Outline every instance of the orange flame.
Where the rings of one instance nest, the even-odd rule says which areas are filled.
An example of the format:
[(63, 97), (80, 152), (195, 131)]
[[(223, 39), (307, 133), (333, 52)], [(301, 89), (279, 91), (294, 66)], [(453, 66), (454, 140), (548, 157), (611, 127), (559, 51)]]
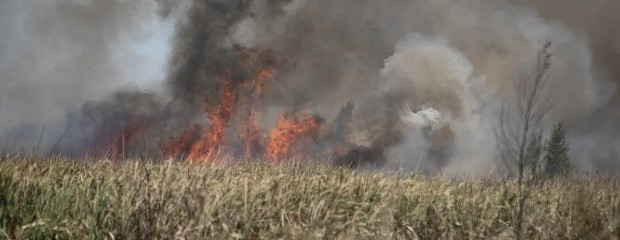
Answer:
[(253, 112), (252, 111), (244, 123), (242, 131), (240, 135), (244, 142), (244, 153), (246, 158), (259, 151), (260, 151), (261, 137), (261, 132), (262, 130), (258, 122), (259, 115)]
[(187, 158), (191, 161), (199, 161), (212, 162), (218, 150), (223, 147), (222, 141), (225, 136), (225, 132), (231, 117), (232, 117), (235, 103), (237, 98), (229, 84), (227, 82), (223, 87), (223, 94), (215, 111), (208, 115), (211, 122), (211, 124), (202, 134), (198, 141), (197, 141), (190, 147)]
[(278, 118), (276, 126), (269, 134), (269, 142), (267, 148), (267, 156), (276, 160), (285, 158), (290, 156), (294, 146), (305, 136), (309, 136), (316, 140), (318, 138), (319, 130), (319, 123), (316, 118), (310, 115), (306, 114), (291, 118), (285, 114), (283, 114)]
[[(235, 114), (234, 108), (244, 106), (248, 108), (248, 115), (235, 117), (234, 121), (240, 120), (238, 130), (238, 139), (243, 145), (243, 151), (246, 157), (262, 153), (273, 159), (281, 159), (290, 156), (301, 144), (304, 137), (311, 137), (316, 141), (319, 134), (319, 120), (308, 114), (304, 114), (294, 117), (290, 117), (284, 114), (278, 118), (276, 127), (265, 136), (260, 126), (260, 112), (259, 108), (265, 91), (265, 83), (268, 79), (276, 77), (278, 71), (271, 66), (276, 63), (287, 62), (287, 58), (276, 56), (268, 52), (257, 49), (247, 49), (235, 45), (235, 50), (240, 56), (247, 71), (254, 72), (254, 77), (233, 89), (230, 85), (230, 81), (224, 81), (221, 98), (215, 110), (209, 113), (207, 117), (212, 124), (202, 130), (197, 126), (189, 129), (181, 135), (179, 139), (163, 145), (169, 157), (177, 157), (183, 153), (187, 153), (186, 159), (190, 161), (197, 161), (212, 162), (218, 152), (225, 148), (224, 142), (228, 125)], [(237, 99), (238, 94), (243, 99)]]
[(244, 153), (246, 158), (259, 151), (260, 151), (261, 135), (260, 136), (262, 130), (259, 123), (260, 114), (258, 111), (263, 95), (263, 91), (265, 80), (276, 76), (276, 70), (265, 68), (259, 70), (255, 77), (249, 82), (254, 94), (251, 94), (247, 99), (249, 102), (249, 113), (243, 125), (240, 135), (241, 138), (244, 142)]
[(287, 57), (278, 56), (267, 51), (256, 48), (246, 48), (236, 45), (232, 48), (241, 56), (246, 67), (250, 67), (254, 65), (258, 61), (275, 63), (276, 62), (281, 63), (290, 61)]
[[(274, 55), (270, 52), (257, 49), (249, 49), (235, 46), (240, 62), (244, 68), (239, 76), (252, 76), (252, 79), (233, 79), (240, 84), (233, 84), (232, 73), (228, 69), (228, 75), (222, 79), (219, 100), (216, 105), (212, 105), (209, 101), (205, 100), (205, 114), (209, 124), (195, 124), (189, 123), (178, 136), (159, 142), (161, 157), (183, 158), (189, 161), (213, 162), (218, 153), (229, 150), (225, 148), (240, 146), (232, 152), (243, 152), (247, 158), (257, 153), (275, 161), (281, 161), (289, 157), (301, 154), (310, 149), (307, 145), (309, 138), (317, 142), (319, 137), (325, 136), (322, 126), (322, 119), (310, 114), (288, 114), (283, 112), (278, 118), (275, 127), (266, 133), (260, 126), (261, 112), (260, 106), (266, 91), (266, 81), (275, 79), (281, 69), (281, 63), (288, 62), (287, 58)], [(97, 136), (98, 143), (97, 151), (103, 150), (108, 155), (118, 156), (125, 152), (125, 145), (138, 142), (136, 138), (146, 135), (142, 132), (146, 127), (140, 119), (123, 125), (113, 122), (110, 127), (105, 126)], [(346, 156), (351, 149), (347, 146), (343, 145), (325, 149), (331, 154), (340, 157)], [(230, 122), (238, 125), (233, 130), (234, 135), (228, 133)], [(316, 150), (326, 146), (309, 146)], [(108, 131), (111, 129), (122, 129), (122, 132)], [(247, 113), (239, 111), (247, 109)], [(234, 139), (225, 139), (230, 136)], [(225, 145), (232, 142), (231, 146)]]
[(257, 76), (251, 81), (254, 86), (254, 87), (259, 98), (263, 97), (262, 96), (265, 82), (266, 79), (276, 77), (274, 76), (278, 73), (274, 70), (270, 69), (261, 69), (260, 71), (259, 69)]
[(185, 152), (187, 151), (189, 147), (196, 138), (196, 133), (200, 131), (200, 126), (196, 125), (190, 127), (182, 133), (180, 135), (177, 139), (172, 138), (167, 141), (162, 143), (163, 149), (163, 157), (166, 158), (181, 156)]

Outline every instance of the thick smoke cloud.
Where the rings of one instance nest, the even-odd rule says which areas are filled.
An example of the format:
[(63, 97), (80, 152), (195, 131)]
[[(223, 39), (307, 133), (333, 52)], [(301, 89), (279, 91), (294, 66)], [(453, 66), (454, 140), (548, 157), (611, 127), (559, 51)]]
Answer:
[[(538, 50), (548, 41), (552, 42), (554, 55), (549, 100), (552, 107), (549, 122), (564, 120), (574, 123), (589, 122), (586, 118), (606, 103), (614, 95), (615, 85), (608, 69), (593, 55), (589, 35), (560, 22), (546, 19), (533, 9), (520, 7), (501, 1), (393, 1), (389, 3), (349, 1), (294, 1), (282, 7), (285, 13), (275, 14), (257, 7), (249, 11), (256, 11), (234, 27), (232, 37), (237, 43), (269, 49), (292, 57), (297, 64), (288, 74), (293, 79), (273, 102), (312, 106), (322, 106), (328, 103), (338, 106), (352, 100), (361, 108), (355, 114), (363, 130), (355, 129), (353, 140), (369, 145), (382, 143), (393, 152), (405, 152), (400, 159), (391, 158), (401, 165), (420, 165), (409, 156), (413, 152), (438, 152), (435, 166), (467, 172), (489, 171), (494, 161), (492, 127), (499, 101), (512, 93), (515, 79), (522, 73), (530, 70)], [(400, 141), (411, 138), (401, 126), (393, 123), (397, 110), (404, 101), (417, 106), (428, 105), (441, 108), (442, 115), (454, 120), (435, 136), (421, 139), (430, 143)], [(425, 58), (417, 54), (407, 58), (402, 55), (432, 47), (443, 47)], [(394, 68), (394, 58), (401, 70), (385, 75), (386, 69)], [(451, 62), (443, 53), (447, 51), (461, 57)], [(450, 81), (452, 72), (459, 72), (461, 81)], [(319, 107), (326, 116), (337, 111)], [(410, 32), (422, 37), (413, 38), (434, 40), (411, 40)], [(461, 69), (470, 64), (470, 73)], [(411, 87), (403, 87), (401, 82), (409, 82)], [(266, 6), (260, 1), (256, 1), (256, 6)], [(418, 146), (429, 146), (425, 151)], [(402, 150), (413, 147), (412, 151)], [(428, 160), (430, 156), (421, 154)]]
[[(153, 82), (164, 77), (163, 60), (153, 60), (154, 57), (165, 58), (165, 52), (155, 52), (150, 46), (161, 44), (153, 41), (165, 42), (165, 32), (156, 32), (153, 28), (154, 23), (169, 24), (172, 32), (172, 24), (162, 22), (158, 12), (170, 15), (174, 12), (174, 5), (161, 6), (156, 2), (148, 0), (124, 1), (63, 0), (47, 1), (23, 0), (0, 0), (0, 112), (0, 145), (4, 143), (30, 146), (37, 141), (43, 125), (47, 125), (44, 143), (53, 142), (63, 129), (65, 116), (70, 112), (80, 108), (86, 101), (102, 99), (121, 87), (148, 88), (156, 88)], [(137, 45), (144, 42), (148, 44)]]
[[(611, 0), (604, 4), (569, 1), (575, 4), (528, 1), (439, 0), (435, 1), (281, 0), (225, 0), (145, 1), (80, 4), (64, 1), (46, 6), (60, 12), (65, 6), (72, 11), (61, 16), (77, 23), (61, 23), (15, 36), (28, 39), (22, 42), (48, 43), (37, 38), (55, 27), (56, 41), (61, 42), (57, 55), (70, 56), (29, 62), (12, 67), (1, 66), (3, 86), (29, 84), (43, 96), (54, 93), (45, 89), (45, 84), (28, 79), (44, 74), (51, 75), (50, 81), (76, 83), (56, 93), (68, 98), (54, 104), (73, 110), (86, 100), (98, 99), (127, 82), (118, 78), (118, 63), (110, 53), (126, 35), (140, 38), (139, 23), (155, 15), (170, 16), (184, 12), (177, 25), (164, 91), (160, 94), (117, 94), (107, 102), (86, 104), (75, 116), (84, 116), (93, 112), (102, 115), (86, 128), (96, 136), (98, 122), (108, 118), (113, 122), (127, 122), (127, 117), (140, 109), (149, 109), (140, 115), (157, 120), (158, 129), (175, 128), (202, 117), (205, 98), (213, 105), (218, 101), (224, 75), (233, 86), (244, 84), (252, 70), (244, 66), (239, 54), (241, 48), (254, 48), (287, 58), (284, 64), (272, 59), (262, 60), (257, 67), (277, 65), (280, 72), (277, 80), (266, 82), (262, 124), (267, 127), (274, 122), (279, 110), (313, 110), (330, 121), (337, 117), (343, 106), (352, 103), (351, 122), (339, 131), (347, 141), (386, 158), (386, 166), (461, 174), (486, 174), (495, 168), (496, 151), (493, 130), (500, 102), (514, 92), (514, 82), (520, 74), (531, 70), (538, 50), (547, 42), (551, 42), (553, 56), (548, 101), (552, 108), (545, 123), (566, 120), (572, 128), (571, 139), (575, 165), (582, 170), (595, 171), (605, 167), (617, 167), (618, 146), (613, 137), (620, 114), (617, 109), (616, 83), (620, 83), (619, 60), (620, 31), (607, 22), (617, 18), (618, 4)], [(5, 104), (7, 113), (24, 112), (16, 119), (6, 117), (5, 124), (39, 116), (35, 108), (41, 105)], [(6, 46), (20, 41), (7, 38), (0, 40), (0, 56), (28, 56), (28, 53), (9, 53), (21, 48)], [(89, 73), (73, 73), (59, 66), (45, 71), (39, 69), (49, 64), (63, 66), (79, 66), (97, 63)], [(15, 28), (18, 16), (1, 15), (0, 28)], [(100, 18), (94, 23), (75, 20), (95, 10)], [(11, 77), (9, 69), (21, 69), (32, 64), (37, 71), (15, 71), (23, 80)], [(68, 54), (100, 51), (95, 60)], [(130, 99), (129, 107), (116, 110), (111, 103), (121, 104), (122, 99)], [(67, 39), (67, 31), (88, 37)], [(109, 30), (91, 32), (93, 27)], [(89, 125), (83, 118), (77, 125)], [(53, 56), (55, 52), (47, 52), (41, 56)], [(36, 102), (54, 103), (42, 98)], [(10, 93), (21, 93), (13, 87)], [(44, 17), (33, 13), (26, 16)], [(2, 7), (0, 11), (14, 12)], [(66, 110), (55, 116), (61, 118)]]
[[(560, 4), (556, 1), (538, 1), (526, 0), (524, 1), (510, 1), (517, 5), (534, 8), (538, 13), (551, 21), (556, 21), (566, 25), (577, 32), (584, 33), (587, 37), (592, 54), (593, 65), (601, 67), (604, 74), (608, 74), (610, 80), (618, 84), (620, 79), (620, 29), (615, 25), (620, 19), (620, 15), (617, 14), (620, 9), (620, 1), (607, 0), (592, 2), (575, 0), (569, 1), (564, 1)], [(620, 147), (620, 143), (615, 135), (618, 130), (617, 124), (620, 120), (620, 113), (617, 108), (620, 104), (620, 96), (617, 91), (613, 98), (604, 105), (588, 116), (587, 120), (571, 123), (573, 131), (571, 139), (572, 145), (572, 154), (576, 156), (584, 169), (592, 171), (608, 171), (614, 174), (620, 167)]]

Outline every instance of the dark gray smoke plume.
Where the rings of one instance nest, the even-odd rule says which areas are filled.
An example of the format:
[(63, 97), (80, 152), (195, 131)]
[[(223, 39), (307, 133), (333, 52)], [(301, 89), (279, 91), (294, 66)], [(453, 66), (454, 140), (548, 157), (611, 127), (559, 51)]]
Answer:
[[(110, 138), (104, 135), (110, 129), (129, 129), (133, 125), (148, 125), (150, 129), (135, 133), (148, 139), (135, 148), (141, 151), (167, 137), (175, 137), (192, 123), (204, 121), (204, 108), (214, 108), (221, 99), (223, 88), (241, 89), (250, 83), (257, 69), (276, 68), (279, 76), (265, 82), (264, 99), (260, 99), (261, 125), (266, 129), (272, 128), (281, 109), (289, 111), (313, 111), (333, 124), (330, 140), (315, 144), (328, 145), (337, 140), (355, 148), (355, 154), (385, 159), (384, 166), (451, 173), (482, 174), (494, 171), (497, 153), (492, 128), (496, 122), (499, 102), (511, 94), (518, 75), (529, 70), (540, 47), (551, 41), (553, 54), (548, 101), (553, 107), (546, 122), (567, 121), (570, 126), (574, 165), (583, 170), (618, 169), (619, 144), (614, 136), (620, 115), (616, 108), (620, 101), (615, 89), (620, 80), (620, 32), (613, 24), (620, 6), (612, 0), (599, 3), (569, 2), (453, 0), (422, 1), (294, 0), (191, 0), (182, 1), (145, 0), (128, 3), (113, 1), (105, 3), (68, 1), (46, 4), (10, 1), (1, 5), (0, 29), (27, 29), (26, 33), (0, 38), (0, 72), (2, 79), (2, 129), (14, 129), (28, 119), (43, 118), (46, 108), (50, 119), (60, 119), (71, 111), (66, 142), (69, 148), (84, 150), (82, 144)], [(111, 53), (122, 47), (127, 37), (140, 38), (140, 22), (163, 17), (178, 18), (163, 90), (149, 93), (126, 91), (110, 96), (110, 92), (127, 84), (122, 75), (128, 69)], [(21, 27), (13, 9), (28, 9), (27, 23), (38, 27)], [(240, 100), (237, 110), (240, 119), (232, 118), (230, 128), (237, 129), (248, 103)], [(252, 51), (268, 52), (248, 67), (247, 60)], [(258, 101), (253, 92), (238, 91), (235, 98)], [(43, 46), (39, 51), (18, 44)], [(341, 124), (345, 104), (348, 121)], [(40, 125), (46, 121), (33, 121), (31, 125)], [(25, 98), (26, 94), (35, 94), (36, 98)]]

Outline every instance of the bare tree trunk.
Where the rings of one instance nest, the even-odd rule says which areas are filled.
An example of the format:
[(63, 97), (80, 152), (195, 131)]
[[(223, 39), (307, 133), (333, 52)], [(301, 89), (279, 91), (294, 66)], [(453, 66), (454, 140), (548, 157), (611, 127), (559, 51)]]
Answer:
[[(547, 81), (547, 71), (550, 66), (550, 59), (551, 55), (548, 51), (551, 43), (548, 43), (539, 51), (534, 68), (532, 73), (521, 75), (516, 83), (515, 93), (516, 101), (508, 101), (503, 104), (500, 111), (499, 125), (495, 132), (500, 151), (500, 160), (512, 176), (516, 170), (517, 174), (518, 192), (518, 211), (516, 233), (518, 239), (524, 239), (524, 226), (525, 209), (527, 197), (526, 188), (529, 184), (526, 178), (528, 168), (534, 172), (538, 161), (535, 159), (527, 159), (534, 157), (540, 157), (535, 154), (528, 154), (528, 147), (538, 143), (536, 129), (542, 129), (542, 121), (548, 109), (546, 102), (543, 97), (545, 94), (545, 85)], [(513, 105), (508, 105), (508, 103), (516, 104), (516, 111)]]

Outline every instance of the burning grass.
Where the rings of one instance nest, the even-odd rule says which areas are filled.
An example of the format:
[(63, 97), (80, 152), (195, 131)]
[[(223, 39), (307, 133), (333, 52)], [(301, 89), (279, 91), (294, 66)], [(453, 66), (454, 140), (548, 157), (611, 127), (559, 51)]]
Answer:
[[(19, 239), (168, 239), (260, 239), (313, 239), (317, 238), (338, 239), (511, 239), (514, 235), (517, 199), (517, 186), (515, 182), (496, 179), (480, 179), (461, 181), (388, 173), (362, 173), (343, 168), (336, 168), (296, 161), (274, 164), (270, 161), (255, 161), (238, 164), (197, 164), (168, 162), (160, 164), (138, 162), (112, 163), (76, 163), (59, 159), (36, 159), (32, 157), (16, 157), (0, 161), (0, 238)], [(545, 182), (533, 188), (528, 202), (526, 220), (528, 239), (620, 239), (620, 187), (614, 181), (598, 178), (583, 179), (564, 179)]]
[[(97, 114), (105, 117), (93, 117), (94, 110), (84, 110), (83, 114), (88, 120), (86, 125), (91, 125), (96, 131), (91, 140), (59, 151), (74, 156), (92, 156), (120, 161), (128, 156), (135, 156), (137, 152), (142, 156), (181, 160), (192, 162), (212, 163), (223, 156), (259, 156), (274, 162), (282, 162), (295, 157), (307, 157), (322, 158), (328, 155), (343, 164), (380, 163), (382, 159), (378, 157), (357, 159), (347, 162), (345, 157), (359, 148), (365, 147), (350, 143), (346, 137), (347, 126), (352, 122), (353, 105), (349, 104), (334, 122), (328, 122), (315, 111), (302, 106), (270, 105), (280, 107), (282, 112), (275, 122), (266, 123), (260, 122), (267, 109), (262, 105), (266, 94), (276, 90), (273, 84), (291, 80), (279, 75), (281, 70), (291, 66), (288, 57), (278, 56), (268, 51), (234, 46), (231, 55), (235, 64), (229, 63), (232, 67), (219, 70), (209, 78), (213, 86), (206, 91), (201, 92), (195, 99), (203, 98), (202, 108), (184, 101), (181, 108), (188, 107), (190, 113), (174, 114), (177, 109), (175, 97), (167, 106), (158, 110), (146, 111), (138, 107), (116, 112), (116, 108), (103, 114)], [(372, 149), (379, 154), (384, 149)], [(155, 147), (148, 147), (148, 143), (155, 143)]]

